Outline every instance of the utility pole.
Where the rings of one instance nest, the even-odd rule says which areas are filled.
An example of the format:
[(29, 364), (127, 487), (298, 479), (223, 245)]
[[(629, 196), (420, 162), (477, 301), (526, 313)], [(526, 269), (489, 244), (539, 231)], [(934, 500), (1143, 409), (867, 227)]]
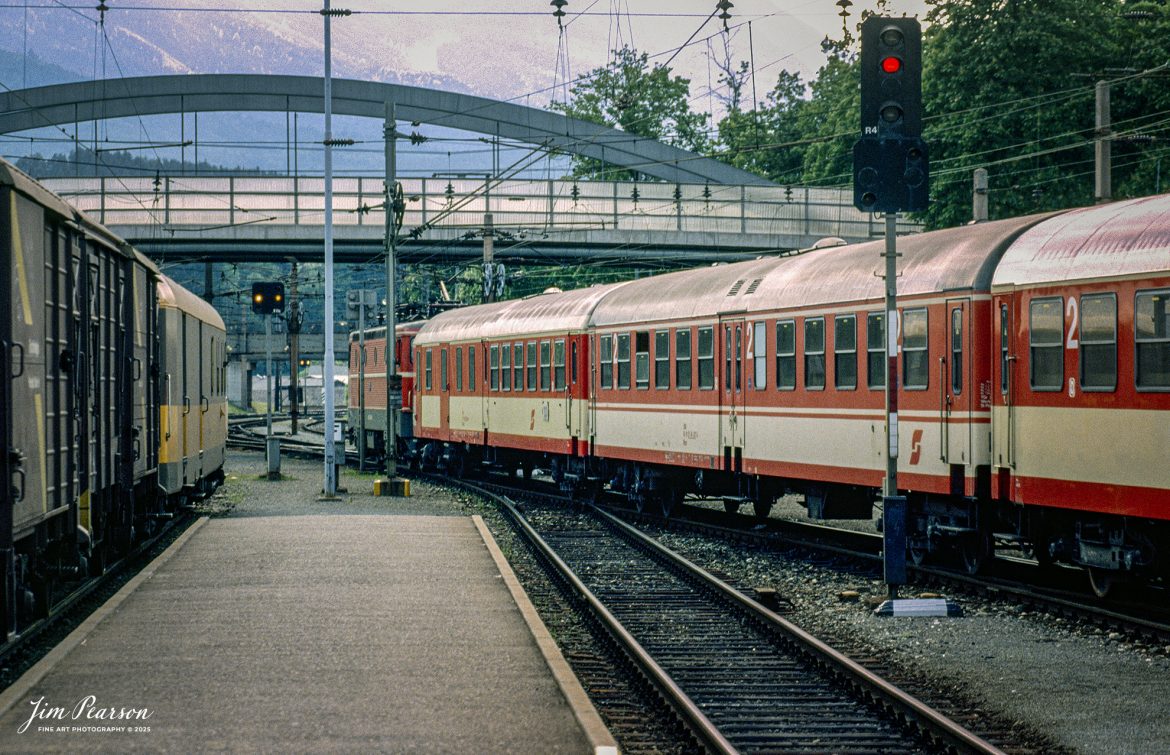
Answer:
[(298, 297), (298, 263), (294, 260), (292, 264), (290, 278), (290, 294), (288, 298), (288, 305), (289, 313), (287, 317), (290, 357), (290, 381), (289, 385), (291, 425), (291, 434), (296, 435), (298, 431), (298, 416), (299, 412), (298, 389), (299, 349), (299, 333), (301, 325), (301, 319)]
[(335, 498), (337, 490), (337, 472), (334, 427), (336, 419), (334, 403), (334, 315), (333, 222), (332, 99), (331, 76), (331, 19), (330, 0), (324, 0), (323, 16), (324, 24), (324, 230), (324, 299), (324, 356), (323, 375), (325, 426), (325, 447), (323, 496), (327, 499)]
[(494, 274), (494, 244), (493, 217), (491, 212), (486, 212), (484, 216), (483, 247), (484, 293), (484, 302), (494, 302), (496, 298), (495, 294), (496, 288)]
[(977, 223), (986, 222), (989, 218), (988, 195), (988, 189), (989, 183), (987, 170), (983, 168), (979, 168), (974, 171), (973, 188), (973, 221)]
[(397, 462), (398, 412), (401, 396), (397, 373), (396, 344), (396, 308), (397, 298), (396, 275), (396, 240), (399, 229), (400, 203), (404, 201), (401, 190), (396, 181), (396, 107), (394, 102), (390, 101), (385, 103), (384, 130), (385, 170), (384, 192), (385, 216), (384, 241), (386, 252), (386, 267), (385, 360), (386, 378), (385, 451), (387, 476), (393, 478), (397, 476)]
[(1097, 204), (1107, 203), (1111, 201), (1111, 145), (1112, 137), (1110, 103), (1110, 84), (1102, 79), (1096, 83), (1095, 114), (1096, 118), (1095, 139), (1095, 200)]
[(361, 288), (358, 312), (359, 373), (358, 392), (359, 390), (358, 435), (359, 472), (364, 472), (365, 468), (366, 442), (365, 410), (365, 375), (366, 357), (365, 340), (367, 293), (374, 293)]

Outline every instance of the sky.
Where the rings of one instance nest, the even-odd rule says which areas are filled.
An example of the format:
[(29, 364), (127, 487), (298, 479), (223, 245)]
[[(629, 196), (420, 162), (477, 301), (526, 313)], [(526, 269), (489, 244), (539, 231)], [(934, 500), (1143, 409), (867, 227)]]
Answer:
[[(719, 18), (710, 18), (716, 0), (568, 0), (562, 32), (546, 0), (332, 0), (332, 8), (353, 10), (354, 14), (331, 21), (334, 76), (395, 81), (458, 91), (540, 107), (569, 94), (565, 82), (607, 63), (612, 49), (628, 45), (650, 54), (653, 62), (669, 63), (675, 74), (691, 79), (691, 108), (722, 117), (716, 60), (754, 61), (755, 95), (762, 104), (781, 70), (795, 71), (809, 82), (824, 61), (820, 43), (827, 37), (841, 39), (843, 26), (835, 0), (741, 0), (733, 4), (726, 32)], [(249, 72), (321, 75), (323, 68), (322, 0), (109, 0), (105, 21), (108, 46), (99, 57), (97, 15), (93, 3), (74, 0), (0, 0), (0, 45), (11, 50), (30, 50), (79, 72), (78, 79), (123, 75)], [(924, 14), (926, 0), (889, 0), (888, 15)], [(853, 30), (863, 10), (872, 8), (876, 0), (855, 0), (848, 23)], [(15, 88), (22, 84), (14, 72), (2, 84)], [(751, 107), (752, 81), (743, 90)], [(202, 126), (211, 134), (210, 118)]]

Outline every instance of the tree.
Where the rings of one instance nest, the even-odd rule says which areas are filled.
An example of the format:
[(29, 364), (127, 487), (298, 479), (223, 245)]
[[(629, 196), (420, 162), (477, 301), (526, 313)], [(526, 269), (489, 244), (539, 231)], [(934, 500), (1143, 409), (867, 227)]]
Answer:
[(806, 133), (802, 131), (801, 111), (810, 104), (804, 98), (806, 88), (799, 74), (783, 71), (779, 75), (775, 86), (767, 95), (765, 103), (757, 110), (750, 111), (730, 110), (718, 127), (720, 141), (723, 148), (719, 158), (737, 167), (783, 183), (797, 183), (802, 180)]
[(932, 205), (922, 216), (930, 228), (951, 226), (970, 221), (971, 174), (975, 168), (986, 167), (990, 173), (992, 217), (1007, 217), (1052, 209), (1089, 204), (1093, 201), (1094, 80), (1123, 61), (1116, 0), (929, 0), (924, 46), (924, 106), (927, 117), (923, 135), (931, 147)]
[[(705, 132), (707, 116), (692, 111), (689, 104), (690, 79), (671, 75), (671, 69), (661, 64), (650, 65), (648, 53), (639, 53), (628, 46), (615, 52), (615, 62), (609, 66), (598, 68), (578, 78), (572, 88), (571, 103), (555, 101), (549, 105), (549, 109), (583, 120), (614, 127), (632, 135), (653, 138), (697, 153), (708, 149), (709, 141)], [(610, 168), (596, 159), (574, 156), (574, 176), (613, 179), (637, 178), (636, 173), (627, 170)]]

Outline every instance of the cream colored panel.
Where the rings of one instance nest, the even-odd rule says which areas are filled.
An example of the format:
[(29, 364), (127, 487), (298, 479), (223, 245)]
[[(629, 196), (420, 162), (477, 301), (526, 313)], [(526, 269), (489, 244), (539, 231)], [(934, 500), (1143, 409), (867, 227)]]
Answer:
[(452, 430), (467, 430), (482, 431), (483, 427), (482, 416), (482, 399), (478, 397), (471, 397), (451, 396), (449, 407), (449, 425)]
[(427, 395), (421, 397), (420, 405), (421, 411), (421, 415), (419, 418), (419, 424), (423, 427), (438, 427), (440, 423), (440, 397)]
[(492, 432), (512, 435), (559, 439), (566, 439), (570, 438), (566, 420), (568, 414), (565, 397), (523, 396), (521, 397), (492, 397), (487, 400)]
[(599, 407), (596, 418), (596, 444), (628, 448), (636, 448), (676, 454), (696, 454), (706, 456), (722, 456), (722, 450), (718, 445), (719, 415), (714, 413), (692, 413), (675, 410), (667, 406), (660, 406), (657, 411), (627, 411), (606, 407)]
[(1165, 412), (1152, 411), (1015, 407), (1016, 474), (1066, 480), (1164, 488), (1170, 488), (1170, 419)]

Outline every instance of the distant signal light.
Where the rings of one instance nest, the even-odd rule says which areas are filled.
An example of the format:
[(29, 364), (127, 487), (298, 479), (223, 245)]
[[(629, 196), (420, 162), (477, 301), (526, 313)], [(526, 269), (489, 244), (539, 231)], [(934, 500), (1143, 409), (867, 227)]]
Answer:
[(896, 74), (902, 69), (902, 61), (900, 58), (893, 56), (882, 58), (880, 65), (883, 72), (887, 74)]

